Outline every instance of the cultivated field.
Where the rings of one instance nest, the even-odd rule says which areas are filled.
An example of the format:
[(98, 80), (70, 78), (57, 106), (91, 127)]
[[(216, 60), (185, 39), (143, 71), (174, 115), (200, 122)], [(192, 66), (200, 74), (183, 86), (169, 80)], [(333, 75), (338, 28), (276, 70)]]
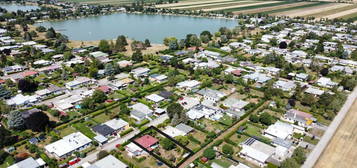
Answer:
[(327, 147), (320, 157), (317, 163), (314, 167), (317, 168), (334, 168), (338, 167), (343, 168), (349, 168), (356, 167), (357, 163), (357, 145), (356, 147), (357, 139), (357, 101), (355, 101), (353, 105), (343, 121), (337, 130), (337, 131)]
[(329, 10), (332, 10), (344, 7), (351, 5), (352, 4), (336, 3), (327, 3), (329, 4), (322, 5), (320, 6), (301, 9), (299, 9), (288, 11), (276, 13), (273, 15), (286, 16), (294, 17), (298, 16), (305, 17), (312, 15), (316, 13), (318, 13)]
[(301, 6), (311, 4), (313, 4), (313, 2), (300, 2), (296, 3), (289, 4), (283, 5), (281, 5), (269, 7), (258, 8), (254, 9), (238, 11), (236, 12), (232, 12), (235, 14), (243, 13), (248, 14), (259, 13), (273, 11), (271, 10), (283, 9), (288, 8)]

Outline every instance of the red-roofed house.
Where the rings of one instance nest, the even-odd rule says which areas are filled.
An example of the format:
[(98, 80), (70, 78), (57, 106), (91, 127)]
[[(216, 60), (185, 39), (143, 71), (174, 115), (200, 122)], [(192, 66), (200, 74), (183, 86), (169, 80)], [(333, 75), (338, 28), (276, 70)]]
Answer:
[(233, 75), (237, 76), (241, 76), (241, 71), (239, 70), (235, 70), (231, 72)]
[(21, 72), (21, 76), (24, 78), (31, 76), (34, 76), (38, 74), (38, 72), (34, 71), (26, 71), (22, 73)]
[(143, 147), (150, 151), (152, 151), (155, 147), (159, 141), (159, 140), (149, 135), (145, 135), (135, 140), (135, 142), (136, 142), (142, 146)]
[(0, 85), (5, 83), (7, 81), (0, 79)]
[(96, 89), (99, 90), (105, 93), (109, 93), (113, 90), (108, 86), (107, 85), (104, 85), (100, 86)]

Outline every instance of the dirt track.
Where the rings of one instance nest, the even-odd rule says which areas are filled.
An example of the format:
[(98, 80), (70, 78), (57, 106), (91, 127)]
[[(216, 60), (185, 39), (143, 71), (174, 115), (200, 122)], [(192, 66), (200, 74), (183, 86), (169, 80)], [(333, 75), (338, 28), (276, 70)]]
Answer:
[(317, 163), (314, 167), (317, 168), (349, 168), (356, 167), (357, 163), (357, 101), (355, 101), (353, 105), (343, 121), (338, 129), (336, 133), (323, 153)]

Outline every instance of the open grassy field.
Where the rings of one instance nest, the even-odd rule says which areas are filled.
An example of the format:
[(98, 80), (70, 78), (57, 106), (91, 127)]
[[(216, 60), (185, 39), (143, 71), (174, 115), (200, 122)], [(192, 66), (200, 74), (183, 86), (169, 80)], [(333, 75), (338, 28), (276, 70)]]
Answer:
[(256, 8), (254, 9), (243, 10), (235, 12), (233, 13), (236, 14), (242, 13), (246, 14), (263, 13), (273, 11), (271, 10), (283, 9), (288, 8), (297, 7), (301, 6), (314, 4), (314, 2), (296, 2), (298, 3), (294, 3), (281, 5), (269, 7)]
[(337, 131), (324, 151), (320, 157), (318, 161), (314, 167), (317, 168), (334, 168), (338, 167), (345, 168), (349, 168), (356, 167), (357, 163), (357, 124), (357, 101), (355, 101), (353, 105), (341, 124), (337, 130)]

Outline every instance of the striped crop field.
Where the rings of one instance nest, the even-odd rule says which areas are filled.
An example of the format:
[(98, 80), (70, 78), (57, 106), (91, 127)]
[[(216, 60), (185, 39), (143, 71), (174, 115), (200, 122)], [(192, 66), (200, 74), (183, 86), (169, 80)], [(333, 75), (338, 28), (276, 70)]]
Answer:
[(190, 0), (188, 1), (180, 1), (177, 3), (166, 4), (156, 5), (157, 8), (172, 8), (177, 7), (190, 6), (197, 5), (210, 4), (226, 2), (231, 2), (235, 0), (210, 0), (206, 1), (202, 0)]
[(233, 12), (237, 12), (243, 10), (248, 10), (262, 8), (276, 6), (288, 4), (292, 3), (296, 3), (295, 2), (281, 1), (267, 1), (259, 3), (244, 5), (239, 6), (235, 6), (227, 7), (222, 9), (222, 8), (211, 9), (208, 11), (216, 11)]
[(336, 16), (337, 16), (336, 14), (342, 15), (341, 14), (341, 12), (343, 16), (346, 11), (349, 11), (347, 15), (349, 15), (351, 11), (352, 10), (357, 8), (357, 4), (353, 4), (353, 6), (351, 3), (351, 5), (335, 9), (331, 10), (329, 10), (318, 13), (311, 15), (317, 18), (328, 18), (333, 19), (335, 15)]
[[(301, 10), (307, 8), (315, 7), (318, 6), (326, 4), (328, 2), (310, 2), (312, 3), (302, 5), (300, 6), (296, 6), (285, 8), (274, 9), (274, 10), (262, 12), (262, 13), (267, 14), (271, 14), (275, 15), (273, 14), (278, 13), (289, 11), (300, 9)], [(257, 13), (259, 13), (258, 11)]]
[(332, 10), (351, 5), (352, 4), (338, 3), (329, 3), (325, 2), (325, 4), (318, 5), (316, 6), (312, 6), (304, 8), (294, 9), (296, 10), (290, 10), (282, 12), (273, 13), (273, 15), (286, 16), (294, 17), (298, 16), (302, 17), (306, 17), (325, 11)]
[(250, 4), (258, 3), (260, 1), (236, 1), (234, 2), (229, 2), (219, 3), (209, 4), (189, 6), (177, 7), (171, 8), (174, 9), (179, 9), (196, 10), (202, 10), (214, 8), (218, 8), (222, 7), (233, 6), (239, 5)]
[(269, 12), (274, 10), (290, 8), (313, 4), (315, 2), (297, 2), (295, 3), (287, 4), (275, 6), (269, 7), (257, 8), (253, 9), (243, 10), (235, 12), (232, 13), (236, 14), (242, 13), (245, 14), (251, 14), (264, 13), (268, 14)]

